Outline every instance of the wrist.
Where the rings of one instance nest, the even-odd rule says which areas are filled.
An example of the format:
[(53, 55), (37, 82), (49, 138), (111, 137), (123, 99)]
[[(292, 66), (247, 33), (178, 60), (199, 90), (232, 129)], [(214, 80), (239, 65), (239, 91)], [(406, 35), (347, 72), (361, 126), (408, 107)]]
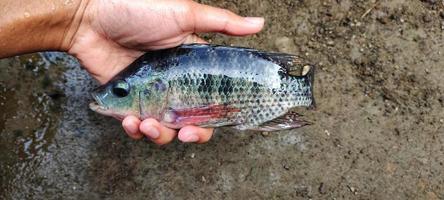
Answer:
[(68, 49), (74, 35), (84, 18), (84, 13), (89, 2), (89, 0), (23, 0), (4, 0), (0, 2), (0, 11), (2, 14), (0, 17), (0, 58), (10, 56), (27, 53), (52, 50), (63, 51)]
[(78, 1), (78, 5), (75, 10), (68, 15), (69, 19), (69, 23), (68, 26), (64, 26), (62, 32), (57, 32), (59, 33), (60, 41), (61, 41), (58, 46), (58, 50), (63, 51), (69, 51), (72, 46), (75, 39), (76, 35), (78, 35), (82, 25), (83, 27), (88, 26), (84, 24), (90, 23), (89, 22), (89, 18), (86, 16), (88, 15), (87, 10), (92, 0), (76, 0)]

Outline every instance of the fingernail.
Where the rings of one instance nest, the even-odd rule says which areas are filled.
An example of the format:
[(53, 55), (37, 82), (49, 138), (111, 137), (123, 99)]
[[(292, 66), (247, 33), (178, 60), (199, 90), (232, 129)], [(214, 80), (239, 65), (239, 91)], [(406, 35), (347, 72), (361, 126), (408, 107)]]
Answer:
[(250, 23), (255, 24), (260, 24), (264, 23), (264, 18), (260, 17), (244, 17), (244, 19)]
[(146, 130), (146, 134), (152, 139), (156, 139), (159, 138), (160, 134), (160, 132), (155, 128), (149, 128)]
[(200, 139), (199, 138), (197, 135), (193, 134), (189, 134), (189, 135), (184, 137), (182, 141), (185, 142), (196, 142)]

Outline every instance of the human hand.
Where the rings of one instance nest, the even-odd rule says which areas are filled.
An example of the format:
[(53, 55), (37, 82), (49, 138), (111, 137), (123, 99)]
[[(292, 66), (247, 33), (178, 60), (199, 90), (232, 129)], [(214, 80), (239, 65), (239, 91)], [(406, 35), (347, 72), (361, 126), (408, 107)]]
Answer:
[[(255, 33), (261, 30), (264, 22), (263, 18), (243, 18), (229, 11), (204, 5), (188, 0), (135, 0), (131, 1), (123, 0), (90, 0), (83, 11), (77, 12), (76, 17), (81, 17), (80, 23), (69, 31), (75, 33), (67, 48), (69, 53), (77, 57), (88, 72), (101, 83), (105, 83), (146, 51), (173, 47), (185, 43), (206, 42), (198, 37), (193, 33), (210, 32), (219, 32), (231, 35), (241, 36)], [(171, 142), (177, 135), (181, 141), (203, 143), (208, 141), (211, 137), (213, 129), (207, 129), (194, 126), (186, 126), (177, 132), (162, 125), (154, 119), (147, 119), (141, 122), (138, 118), (130, 116), (123, 119), (122, 126), (131, 138), (140, 139), (146, 136), (159, 145)]]

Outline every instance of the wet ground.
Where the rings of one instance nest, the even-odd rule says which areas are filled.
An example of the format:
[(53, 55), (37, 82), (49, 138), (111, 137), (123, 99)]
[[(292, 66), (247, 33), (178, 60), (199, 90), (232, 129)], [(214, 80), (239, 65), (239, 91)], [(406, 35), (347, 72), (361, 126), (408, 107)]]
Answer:
[(244, 15), (263, 16), (268, 20), (265, 30), (258, 35), (246, 38), (230, 38), (219, 35), (204, 35), (214, 43), (240, 45), (301, 55), (318, 66), (316, 86), (317, 109), (309, 114), (314, 120), (314, 125), (296, 130), (265, 134), (248, 132), (234, 132), (229, 129), (219, 129), (211, 141), (203, 146), (177, 143), (161, 147), (142, 141), (134, 141), (125, 136), (118, 122), (110, 118), (98, 115), (88, 110), (89, 92), (96, 85), (73, 59), (59, 53), (35, 54), (0, 60), (0, 199), (147, 199), (335, 199), (444, 199), (444, 78), (444, 6), (441, 1), (423, 0), (360, 1), (344, 0), (319, 1), (271, 0), (264, 1), (206, 0), (202, 2), (227, 8)]

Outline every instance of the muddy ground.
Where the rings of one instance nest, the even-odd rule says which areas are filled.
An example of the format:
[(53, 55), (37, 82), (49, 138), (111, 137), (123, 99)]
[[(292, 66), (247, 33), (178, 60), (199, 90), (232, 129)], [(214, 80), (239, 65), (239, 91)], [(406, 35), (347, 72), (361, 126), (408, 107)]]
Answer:
[(204, 35), (214, 43), (238, 45), (302, 55), (309, 61), (317, 65), (316, 86), (317, 109), (307, 114), (313, 118), (314, 124), (300, 129), (266, 134), (219, 129), (211, 141), (204, 145), (182, 144), (178, 142), (161, 147), (142, 141), (134, 141), (125, 136), (118, 121), (88, 111), (89, 91), (96, 85), (73, 59), (58, 53), (35, 54), (0, 60), (0, 199), (185, 199), (444, 199), (444, 78), (444, 6), (442, 1), (426, 0), (357, 1), (347, 0), (244, 0), (203, 0), (204, 3), (227, 8), (244, 15), (265, 17), (267, 21), (265, 30), (257, 35), (245, 38), (231, 38), (219, 35)]

